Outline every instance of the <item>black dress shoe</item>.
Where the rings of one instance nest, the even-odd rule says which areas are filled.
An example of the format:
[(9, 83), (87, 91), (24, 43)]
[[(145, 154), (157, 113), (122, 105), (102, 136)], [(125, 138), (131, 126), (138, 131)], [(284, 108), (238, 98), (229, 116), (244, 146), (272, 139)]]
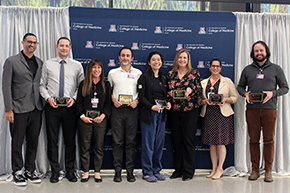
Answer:
[(192, 179), (192, 177), (183, 177), (182, 180), (184, 181), (188, 181)]
[(87, 177), (89, 178), (82, 178), (81, 181), (83, 183), (88, 182), (90, 178), (90, 176)]
[(121, 171), (116, 171), (115, 174), (113, 181), (116, 182), (121, 182), (122, 180), (121, 175)]
[(174, 171), (170, 177), (170, 179), (172, 179), (181, 178), (182, 176), (182, 175), (175, 172)]
[(127, 181), (130, 182), (135, 182), (136, 180), (135, 175), (134, 177), (133, 171), (127, 171)]
[(50, 181), (51, 183), (55, 183), (59, 182), (59, 178), (58, 180), (59, 176), (59, 174), (57, 173), (53, 173), (51, 177), (50, 176)]
[(68, 180), (68, 181), (73, 182), (77, 182), (77, 179), (75, 175), (73, 174), (68, 175), (66, 176)]
[(94, 178), (96, 183), (101, 183), (102, 182), (102, 178)]

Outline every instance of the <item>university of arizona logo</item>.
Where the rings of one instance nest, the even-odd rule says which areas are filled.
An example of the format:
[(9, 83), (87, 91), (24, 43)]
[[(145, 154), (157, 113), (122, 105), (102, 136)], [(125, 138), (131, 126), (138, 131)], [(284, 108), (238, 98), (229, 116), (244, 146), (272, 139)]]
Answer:
[(131, 49), (134, 50), (139, 50), (138, 43), (132, 43), (132, 45)]
[(162, 34), (161, 26), (156, 26), (154, 33), (160, 34), (161, 32)]
[(181, 44), (177, 44), (177, 46), (176, 51), (177, 51), (183, 48), (183, 45)]
[(87, 41), (85, 48), (93, 48), (93, 46), (92, 41)]
[(116, 25), (112, 24), (110, 26), (109, 32), (117, 32), (116, 27)]
[(197, 68), (205, 68), (204, 63), (204, 61), (198, 61), (198, 65)]
[(109, 59), (109, 61), (108, 66), (112, 67), (116, 66), (115, 61), (114, 59)]
[(201, 34), (206, 34), (205, 27), (200, 27), (200, 29), (198, 33)]

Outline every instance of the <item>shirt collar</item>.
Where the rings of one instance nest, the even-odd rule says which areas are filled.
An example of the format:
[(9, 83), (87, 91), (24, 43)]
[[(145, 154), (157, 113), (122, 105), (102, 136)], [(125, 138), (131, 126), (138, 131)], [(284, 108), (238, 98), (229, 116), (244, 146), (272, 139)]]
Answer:
[[(57, 57), (57, 61), (60, 63), (63, 59), (58, 56)], [(63, 60), (67, 63), (68, 63), (69, 58), (67, 57), (67, 58)]]

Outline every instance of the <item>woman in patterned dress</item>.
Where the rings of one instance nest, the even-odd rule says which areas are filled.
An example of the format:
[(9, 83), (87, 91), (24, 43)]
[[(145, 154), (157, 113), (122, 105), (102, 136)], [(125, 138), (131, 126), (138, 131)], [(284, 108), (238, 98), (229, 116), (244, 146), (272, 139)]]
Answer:
[[(222, 68), (220, 59), (214, 58), (210, 61), (210, 68), (211, 76), (201, 82), (203, 90), (202, 100), (200, 101), (200, 105), (203, 105), (201, 112), (201, 116), (204, 117), (203, 121), (202, 132), (202, 136), (201, 140), (204, 145), (210, 145), (210, 155), (212, 163), (212, 169), (211, 173), (206, 178), (218, 179), (222, 176), (223, 172), (223, 166), (226, 156), (226, 149), (225, 145), (232, 144), (234, 140), (233, 137), (233, 116), (234, 112), (231, 107), (231, 104), (235, 103), (238, 99), (235, 87), (231, 79), (221, 76), (220, 72)], [(210, 94), (223, 94), (223, 99), (221, 103), (210, 103), (209, 98)]]
[[(198, 118), (198, 99), (201, 95), (201, 88), (200, 75), (197, 70), (192, 68), (190, 56), (189, 52), (185, 49), (182, 49), (177, 52), (173, 64), (173, 70), (168, 72), (167, 78), (168, 88), (168, 92), (167, 96), (172, 105), (172, 107), (169, 113), (169, 121), (171, 129), (173, 141), (174, 157), (174, 171), (170, 178), (173, 179), (181, 177), (183, 181), (191, 180), (194, 175), (195, 171), (195, 140), (196, 126)], [(176, 90), (179, 90), (179, 98), (176, 97)]]

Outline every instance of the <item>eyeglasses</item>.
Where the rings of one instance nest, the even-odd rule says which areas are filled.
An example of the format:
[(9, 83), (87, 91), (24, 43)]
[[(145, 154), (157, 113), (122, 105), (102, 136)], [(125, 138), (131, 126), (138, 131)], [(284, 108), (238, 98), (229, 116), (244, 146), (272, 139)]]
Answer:
[(216, 68), (220, 68), (222, 66), (218, 65), (212, 65), (209, 67)]
[(39, 43), (35, 41), (26, 41), (27, 43), (31, 45), (32, 44), (38, 45), (37, 44)]

